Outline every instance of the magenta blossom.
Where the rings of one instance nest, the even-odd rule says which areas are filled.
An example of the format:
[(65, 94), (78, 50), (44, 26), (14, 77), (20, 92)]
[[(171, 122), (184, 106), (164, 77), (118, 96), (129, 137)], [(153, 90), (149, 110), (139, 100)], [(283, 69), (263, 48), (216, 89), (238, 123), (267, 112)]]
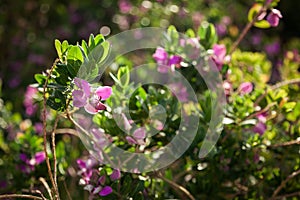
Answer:
[(254, 132), (259, 134), (261, 136), (264, 134), (267, 128), (266, 124), (260, 121), (259, 121), (253, 129)]
[(102, 86), (98, 87), (95, 91), (93, 90), (92, 89), (88, 82), (82, 79), (76, 78), (74, 80), (75, 85), (79, 88), (78, 89), (73, 91), (72, 96), (73, 94), (73, 105), (76, 107), (84, 107), (84, 108), (87, 112), (91, 114), (95, 114), (102, 110), (105, 110), (106, 108), (105, 104), (102, 103), (101, 100), (105, 100), (111, 96), (112, 91), (111, 87), (106, 86)]
[(282, 15), (280, 11), (276, 9), (272, 9), (270, 13), (269, 13), (267, 17), (267, 21), (269, 22), (272, 27), (277, 27), (279, 23), (280, 18), (282, 18)]
[(114, 169), (112, 174), (110, 175), (110, 179), (113, 181), (120, 179), (121, 175), (121, 173), (119, 169)]
[(252, 92), (253, 88), (253, 84), (250, 82), (245, 82), (241, 84), (238, 89), (238, 92), (243, 95), (246, 94), (248, 94)]
[(161, 73), (167, 73), (170, 68), (172, 72), (173, 71), (175, 70), (175, 67), (180, 68), (180, 64), (182, 60), (182, 58), (181, 57), (176, 55), (172, 55), (169, 57), (167, 52), (166, 52), (164, 48), (160, 47), (158, 47), (153, 55), (153, 57), (156, 61), (158, 65), (158, 71)]
[(213, 54), (212, 59), (214, 61), (217, 66), (219, 70), (221, 70), (223, 65), (226, 61), (228, 58), (226, 56), (226, 49), (225, 45), (221, 44), (220, 45), (218, 44), (214, 44), (213, 49), (214, 56)]

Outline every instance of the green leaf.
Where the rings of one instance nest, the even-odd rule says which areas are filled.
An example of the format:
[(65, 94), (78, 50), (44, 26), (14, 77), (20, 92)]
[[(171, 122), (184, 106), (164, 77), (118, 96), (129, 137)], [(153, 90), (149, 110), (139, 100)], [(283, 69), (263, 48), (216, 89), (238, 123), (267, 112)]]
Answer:
[(81, 66), (81, 62), (78, 60), (68, 60), (67, 63), (68, 63), (67, 65), (67, 69), (69, 73), (69, 75), (72, 79), (77, 76), (78, 70), (79, 70)]
[(195, 32), (191, 29), (189, 29), (186, 31), (186, 35), (190, 38), (195, 38), (196, 36)]
[(286, 111), (286, 112), (290, 112), (291, 111), (295, 108), (296, 104), (296, 102), (287, 102), (289, 103), (285, 103), (283, 107)]
[(266, 20), (263, 20), (259, 21), (255, 23), (254, 24), (255, 27), (264, 29), (269, 28), (271, 27), (270, 23)]
[(94, 35), (92, 33), (89, 38), (88, 44), (90, 51), (96, 46), (95, 43)]
[(60, 46), (62, 46), (60, 41), (56, 39), (55, 42), (55, 47), (59, 58), (63, 57), (62, 56), (62, 47)]
[(62, 44), (61, 43), (61, 47), (62, 55), (65, 55), (69, 47), (68, 41), (64, 40)]
[(70, 46), (70, 48), (68, 52), (67, 59), (70, 60), (78, 60), (82, 62), (83, 62), (83, 56), (79, 47), (77, 46), (72, 46), (74, 45)]
[(127, 86), (129, 83), (130, 79), (130, 75), (128, 66), (123, 66), (125, 67), (120, 67), (118, 71), (117, 77), (120, 82), (122, 85), (123, 86)]
[(248, 20), (249, 22), (253, 21), (254, 18), (261, 9), (263, 6), (263, 5), (259, 3), (255, 3), (250, 9), (248, 13)]
[(104, 36), (102, 34), (98, 34), (94, 39), (95, 46), (99, 45), (103, 42), (105, 41)]
[(44, 75), (40, 74), (35, 74), (34, 77), (38, 84), (40, 85), (44, 85), (46, 78)]

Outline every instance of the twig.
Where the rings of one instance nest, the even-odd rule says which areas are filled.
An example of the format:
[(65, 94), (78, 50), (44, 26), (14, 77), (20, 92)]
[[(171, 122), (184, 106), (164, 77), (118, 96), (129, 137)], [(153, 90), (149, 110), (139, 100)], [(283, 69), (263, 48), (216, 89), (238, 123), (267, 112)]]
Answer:
[(64, 128), (60, 129), (56, 129), (55, 134), (70, 134), (78, 137), (78, 132), (76, 130), (69, 128)]
[(300, 144), (300, 140), (293, 140), (291, 141), (290, 141), (282, 143), (270, 145), (267, 147), (270, 148), (284, 147), (293, 145)]
[(31, 195), (17, 194), (2, 194), (4, 195), (0, 195), (0, 199), (6, 199), (17, 198), (30, 199), (43, 200), (43, 198), (41, 197)]
[(272, 198), (276, 197), (276, 196), (281, 190), (282, 189), (283, 189), (288, 181), (293, 178), (300, 174), (300, 170), (296, 170), (298, 171), (295, 171), (291, 174), (283, 181), (281, 183), (274, 192), (272, 196)]
[(40, 177), (39, 180), (44, 186), (49, 195), (50, 199), (53, 199), (50, 187), (49, 186), (45, 179), (42, 177)]
[[(166, 178), (159, 172), (155, 174), (157, 175), (156, 176), (169, 184), (175, 191), (175, 192), (177, 191), (181, 191), (184, 195), (184, 196), (189, 198), (191, 200), (195, 200), (195, 197), (185, 188), (170, 180)], [(185, 199), (187, 198), (182, 198)]]
[[(46, 90), (48, 83), (50, 77), (53, 71), (55, 66), (58, 61), (58, 58), (53, 64), (46, 78), (43, 88), (43, 110), (42, 114), (43, 128), (44, 150), (46, 157), (46, 162), (48, 170), (48, 174), (51, 182), (53, 186), (56, 198), (59, 199), (58, 190), (57, 186), (55, 183), (51, 167), (49, 156), (47, 150), (47, 133), (46, 128), (47, 124), (46, 119), (46, 100), (47, 102), (46, 94)], [(52, 196), (49, 197), (52, 199), (54, 199), (50, 197)]]
[(295, 193), (291, 193), (279, 196), (271, 198), (270, 200), (283, 199), (287, 198), (288, 197), (300, 196), (300, 192), (293, 192)]
[(271, 3), (268, 3), (262, 7), (257, 13), (252, 20), (253, 21), (248, 22), (247, 24), (240, 35), (239, 35), (238, 39), (234, 42), (231, 49), (229, 53), (229, 55), (233, 55), (232, 54), (236, 49), (240, 43), (246, 35), (251, 28), (257, 21), (258, 17), (267, 9), (270, 4)]

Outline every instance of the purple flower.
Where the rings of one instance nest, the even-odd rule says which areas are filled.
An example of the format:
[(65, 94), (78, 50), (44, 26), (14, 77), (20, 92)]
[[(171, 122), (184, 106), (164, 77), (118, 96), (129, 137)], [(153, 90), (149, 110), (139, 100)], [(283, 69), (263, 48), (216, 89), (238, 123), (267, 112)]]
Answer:
[(119, 169), (114, 169), (112, 174), (110, 175), (110, 179), (113, 181), (120, 179), (121, 175), (121, 173)]
[(37, 88), (36, 88), (29, 86), (28, 86), (25, 93), (24, 97), (25, 97), (23, 102), (24, 108), (25, 106), (25, 111), (28, 116), (30, 116), (34, 115), (38, 108), (38, 105), (34, 103), (34, 98), (38, 91)]
[(146, 132), (145, 128), (141, 127), (139, 128), (134, 131), (132, 136), (134, 137), (128, 136), (126, 136), (126, 140), (131, 144), (136, 144), (143, 145), (145, 144), (144, 140), (146, 136)]
[(100, 196), (106, 196), (112, 193), (113, 190), (112, 189), (110, 186), (106, 186), (102, 188), (102, 189), (99, 193)]
[(88, 82), (84, 80), (75, 77), (74, 82), (75, 84), (78, 88), (78, 90), (74, 90), (72, 94), (73, 96), (73, 105), (76, 107), (84, 107), (85, 111), (91, 114), (95, 114), (99, 112), (101, 110), (105, 110), (106, 108), (105, 104), (102, 103), (101, 100), (105, 100), (111, 96), (112, 91), (111, 87), (105, 86), (101, 86), (99, 87), (94, 91), (93, 92)]
[(272, 27), (277, 27), (279, 23), (280, 18), (282, 18), (282, 15), (280, 11), (276, 9), (272, 9), (270, 13), (269, 13), (267, 17), (267, 21), (269, 22)]
[(254, 132), (259, 134), (261, 136), (265, 133), (266, 129), (267, 129), (266, 124), (260, 121), (259, 121), (253, 129)]
[(214, 61), (217, 66), (220, 71), (225, 61), (226, 57), (226, 49), (225, 45), (221, 44), (220, 45), (216, 44), (213, 47), (214, 56), (213, 54), (212, 59)]
[(169, 60), (169, 63), (168, 63), (170, 66), (175, 65), (178, 69), (180, 67), (180, 63), (182, 60), (182, 58), (181, 57), (176, 55), (172, 55)]
[(253, 89), (253, 84), (250, 82), (245, 82), (241, 84), (238, 89), (239, 93), (242, 94), (242, 95), (251, 93)]

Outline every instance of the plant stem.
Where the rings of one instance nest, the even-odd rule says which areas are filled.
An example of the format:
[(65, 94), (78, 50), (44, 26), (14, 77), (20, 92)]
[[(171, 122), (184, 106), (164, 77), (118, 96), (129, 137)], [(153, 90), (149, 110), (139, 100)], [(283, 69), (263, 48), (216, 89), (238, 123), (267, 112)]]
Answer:
[(291, 141), (285, 142), (283, 143), (275, 144), (268, 146), (268, 148), (272, 148), (283, 147), (294, 145), (298, 145), (296, 144), (300, 145), (300, 140), (293, 140)]
[(0, 199), (4, 199), (17, 198), (30, 199), (43, 200), (43, 198), (36, 196), (31, 195), (15, 194), (2, 194), (4, 195), (0, 195)]
[[(53, 64), (46, 78), (43, 88), (43, 109), (42, 113), (43, 129), (44, 148), (44, 150), (46, 157), (46, 162), (48, 170), (48, 174), (51, 182), (54, 189), (55, 197), (55, 199), (59, 199), (58, 189), (56, 184), (54, 180), (54, 178), (51, 167), (49, 156), (47, 150), (47, 134), (46, 125), (47, 127), (46, 117), (47, 113), (46, 108), (46, 103), (47, 99), (46, 96), (46, 90), (48, 83), (50, 77), (58, 60), (56, 60)], [(51, 195), (50, 197), (52, 199), (53, 199)]]
[(52, 144), (52, 150), (54, 166), (53, 173), (54, 173), (53, 177), (54, 175), (54, 180), (56, 187), (57, 185), (57, 165), (56, 150), (55, 145), (56, 147), (55, 142), (55, 133), (57, 128), (58, 122), (60, 117), (58, 116), (56, 116), (56, 117), (53, 129), (51, 134)]
[(45, 179), (42, 177), (39, 178), (39, 179), (46, 189), (49, 195), (50, 199), (53, 199), (50, 187), (49, 186)]

